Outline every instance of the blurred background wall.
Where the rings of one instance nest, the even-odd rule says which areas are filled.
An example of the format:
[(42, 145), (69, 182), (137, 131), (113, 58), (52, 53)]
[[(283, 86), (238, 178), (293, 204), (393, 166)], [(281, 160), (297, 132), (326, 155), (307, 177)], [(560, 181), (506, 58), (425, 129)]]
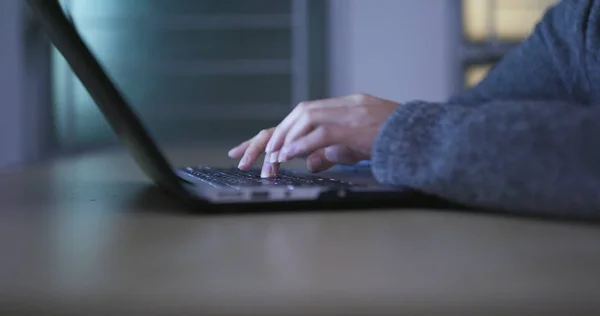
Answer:
[[(84, 38), (141, 117), (153, 136), (162, 144), (186, 143), (198, 145), (223, 142), (232, 144), (255, 133), (258, 129), (275, 125), (298, 101), (363, 92), (399, 101), (415, 99), (442, 101), (457, 91), (475, 85), (492, 65), (527, 35), (548, 6), (557, 1), (546, 0), (196, 0), (60, 0)], [(21, 0), (1, 0), (0, 9), (0, 168), (36, 161), (55, 155), (81, 152), (118, 144), (116, 138), (79, 82), (72, 74), (62, 58), (46, 41)]]
[(20, 126), (21, 114), (17, 105), (22, 103), (21, 96), (19, 91), (21, 76), (21, 57), (22, 53), (20, 36), (21, 29), (19, 15), (14, 13), (19, 13), (19, 2), (15, 1), (1, 1), (0, 6), (0, 53), (0, 96), (1, 100), (0, 107), (0, 166), (5, 166), (17, 163), (23, 159), (22, 147), (23, 135), (22, 126)]
[(360, 92), (368, 93), (393, 100), (403, 101), (418, 99), (441, 101), (447, 98), (455, 89), (457, 58), (459, 28), (457, 16), (457, 1), (424, 0), (378, 0), (374, 1), (352, 0), (330, 0), (330, 74), (331, 94), (335, 96)]

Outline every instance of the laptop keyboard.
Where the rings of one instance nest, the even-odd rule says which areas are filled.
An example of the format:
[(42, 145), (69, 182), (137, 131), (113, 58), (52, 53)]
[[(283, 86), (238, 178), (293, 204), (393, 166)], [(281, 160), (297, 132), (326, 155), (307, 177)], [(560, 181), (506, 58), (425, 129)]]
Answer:
[(183, 169), (187, 173), (216, 187), (230, 187), (237, 188), (247, 186), (291, 186), (295, 187), (302, 186), (315, 186), (342, 187), (354, 186), (351, 183), (338, 180), (308, 175), (300, 175), (290, 171), (280, 170), (276, 176), (272, 178), (264, 179), (260, 177), (260, 169), (252, 169), (248, 171), (242, 171), (235, 167), (229, 168), (217, 168), (205, 167), (197, 168), (190, 167)]

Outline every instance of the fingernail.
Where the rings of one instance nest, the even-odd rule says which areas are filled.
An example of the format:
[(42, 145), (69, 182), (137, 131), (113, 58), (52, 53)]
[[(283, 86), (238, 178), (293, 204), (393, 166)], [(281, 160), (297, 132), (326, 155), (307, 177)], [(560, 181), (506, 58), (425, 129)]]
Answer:
[(278, 158), (279, 154), (276, 152), (269, 154), (270, 155), (269, 158), (269, 162), (272, 163), (276, 163), (278, 162)]
[(288, 146), (289, 147), (283, 147), (278, 156), (278, 160), (280, 163), (285, 162), (287, 162), (293, 153), (293, 148)]
[(239, 163), (238, 166), (238, 168), (241, 168), (247, 164), (248, 159), (247, 157), (243, 157)]
[(270, 164), (266, 164), (263, 168), (261, 172), (261, 178), (268, 178), (272, 176), (273, 170), (273, 166)]

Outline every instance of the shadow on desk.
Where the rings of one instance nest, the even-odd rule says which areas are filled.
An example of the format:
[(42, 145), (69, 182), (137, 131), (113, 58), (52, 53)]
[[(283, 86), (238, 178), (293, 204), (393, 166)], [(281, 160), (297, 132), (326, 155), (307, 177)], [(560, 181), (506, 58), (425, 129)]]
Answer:
[(345, 201), (302, 201), (275, 203), (268, 203), (216, 205), (198, 200), (189, 201), (178, 200), (176, 196), (171, 196), (156, 185), (148, 185), (137, 192), (130, 201), (128, 201), (131, 210), (138, 212), (154, 212), (163, 213), (167, 211), (185, 215), (216, 215), (255, 214), (293, 212), (355, 212), (375, 210), (382, 210), (397, 211), (408, 208), (415, 209), (466, 211), (472, 211), (465, 207), (431, 196), (415, 193), (405, 198), (373, 201), (366, 200), (362, 201), (353, 200)]
[(341, 213), (348, 212), (383, 211), (423, 210), (441, 212), (469, 213), (479, 215), (514, 218), (520, 218), (524, 220), (533, 220), (570, 222), (597, 225), (600, 221), (596, 219), (573, 218), (565, 216), (542, 214), (533, 214), (526, 212), (508, 212), (496, 210), (470, 208), (459, 204), (453, 203), (431, 195), (416, 193), (409, 198), (374, 202), (370, 201), (359, 202), (355, 201), (343, 202), (307, 202), (231, 205), (221, 207), (199, 201), (184, 203), (171, 196), (155, 185), (150, 185), (143, 188), (129, 201), (130, 209), (139, 212), (163, 213), (168, 212), (183, 215), (195, 215), (216, 216), (240, 214), (244, 215), (253, 214), (278, 213), (319, 212), (336, 212)]
[(477, 215), (510, 218), (516, 218), (524, 220), (558, 222), (567, 222), (585, 225), (592, 225), (596, 226), (600, 224), (600, 218), (596, 218), (549, 214), (535, 214), (528, 212), (508, 212), (499, 210), (481, 209), (469, 207), (448, 201), (428, 194), (416, 193), (409, 198), (374, 202), (370, 201), (359, 202), (355, 201), (343, 202), (302, 202), (286, 203), (252, 204), (222, 206), (217, 206), (199, 201), (184, 203), (171, 196), (155, 185), (149, 185), (144, 187), (128, 202), (133, 212), (168, 213), (193, 216), (211, 216), (261, 214), (320, 212), (335, 212), (340, 213), (378, 211), (401, 212), (407, 210), (414, 211), (419, 210), (441, 212), (466, 213)]

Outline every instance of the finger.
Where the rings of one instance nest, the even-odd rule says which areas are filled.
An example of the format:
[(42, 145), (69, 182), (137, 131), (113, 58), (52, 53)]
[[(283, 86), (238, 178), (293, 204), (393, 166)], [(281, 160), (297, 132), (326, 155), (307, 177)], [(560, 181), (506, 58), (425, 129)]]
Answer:
[(261, 171), (261, 178), (270, 178), (274, 177), (277, 173), (279, 167), (279, 163), (272, 163), (267, 159), (269, 154), (267, 154), (263, 163), (263, 165)]
[(315, 129), (318, 126), (322, 124), (346, 124), (346, 117), (348, 112), (349, 112), (347, 107), (321, 107), (319, 108), (313, 108), (305, 111), (297, 122), (290, 129), (285, 137), (283, 144), (284, 145), (291, 143)]
[(285, 136), (294, 124), (301, 116), (305, 112), (311, 109), (326, 107), (340, 107), (348, 103), (347, 98), (334, 98), (330, 99), (327, 99), (301, 103), (276, 127), (272, 137), (266, 148), (267, 152), (279, 151), (283, 145), (285, 140)]
[(350, 149), (349, 147), (341, 145), (336, 145), (325, 148), (324, 152), (326, 159), (337, 164), (348, 165), (356, 164), (357, 163), (364, 159), (366, 159), (369, 157), (361, 157), (357, 152)]
[(279, 162), (285, 162), (296, 157), (314, 152), (318, 150), (335, 144), (339, 144), (343, 141), (344, 131), (343, 127), (335, 125), (324, 125), (315, 129), (306, 135), (291, 143), (284, 146), (279, 155)]
[(334, 166), (335, 164), (327, 159), (325, 155), (324, 149), (321, 149), (308, 156), (307, 161), (307, 168), (310, 172), (314, 173), (324, 171)]
[(263, 151), (266, 145), (272, 134), (273, 129), (269, 129), (267, 130), (262, 130), (259, 134), (255, 136), (253, 140), (246, 150), (238, 166), (239, 169), (245, 170), (249, 169), (256, 161)]
[(307, 160), (307, 167), (310, 172), (321, 172), (329, 169), (337, 164), (348, 165), (355, 164), (361, 160), (354, 151), (345, 146), (339, 145), (333, 145), (317, 151), (310, 155)]
[(240, 158), (244, 153), (250, 145), (253, 139), (254, 138), (247, 140), (233, 148), (228, 152), (228, 156), (232, 158)]
[(278, 163), (278, 159), (279, 151), (275, 152), (265, 154), (265, 160), (266, 160), (271, 163)]
[(273, 152), (275, 153), (269, 153), (265, 154), (265, 156), (263, 166), (261, 172), (261, 177), (263, 178), (267, 178), (275, 176), (278, 170), (279, 165), (278, 160), (278, 152)]
[(268, 153), (279, 150), (275, 148), (282, 138), (282, 137), (292, 125), (296, 120), (303, 108), (309, 106), (307, 102), (304, 102), (297, 105), (284, 119), (280, 124), (278, 124), (274, 130), (273, 134), (265, 149), (265, 150)]

